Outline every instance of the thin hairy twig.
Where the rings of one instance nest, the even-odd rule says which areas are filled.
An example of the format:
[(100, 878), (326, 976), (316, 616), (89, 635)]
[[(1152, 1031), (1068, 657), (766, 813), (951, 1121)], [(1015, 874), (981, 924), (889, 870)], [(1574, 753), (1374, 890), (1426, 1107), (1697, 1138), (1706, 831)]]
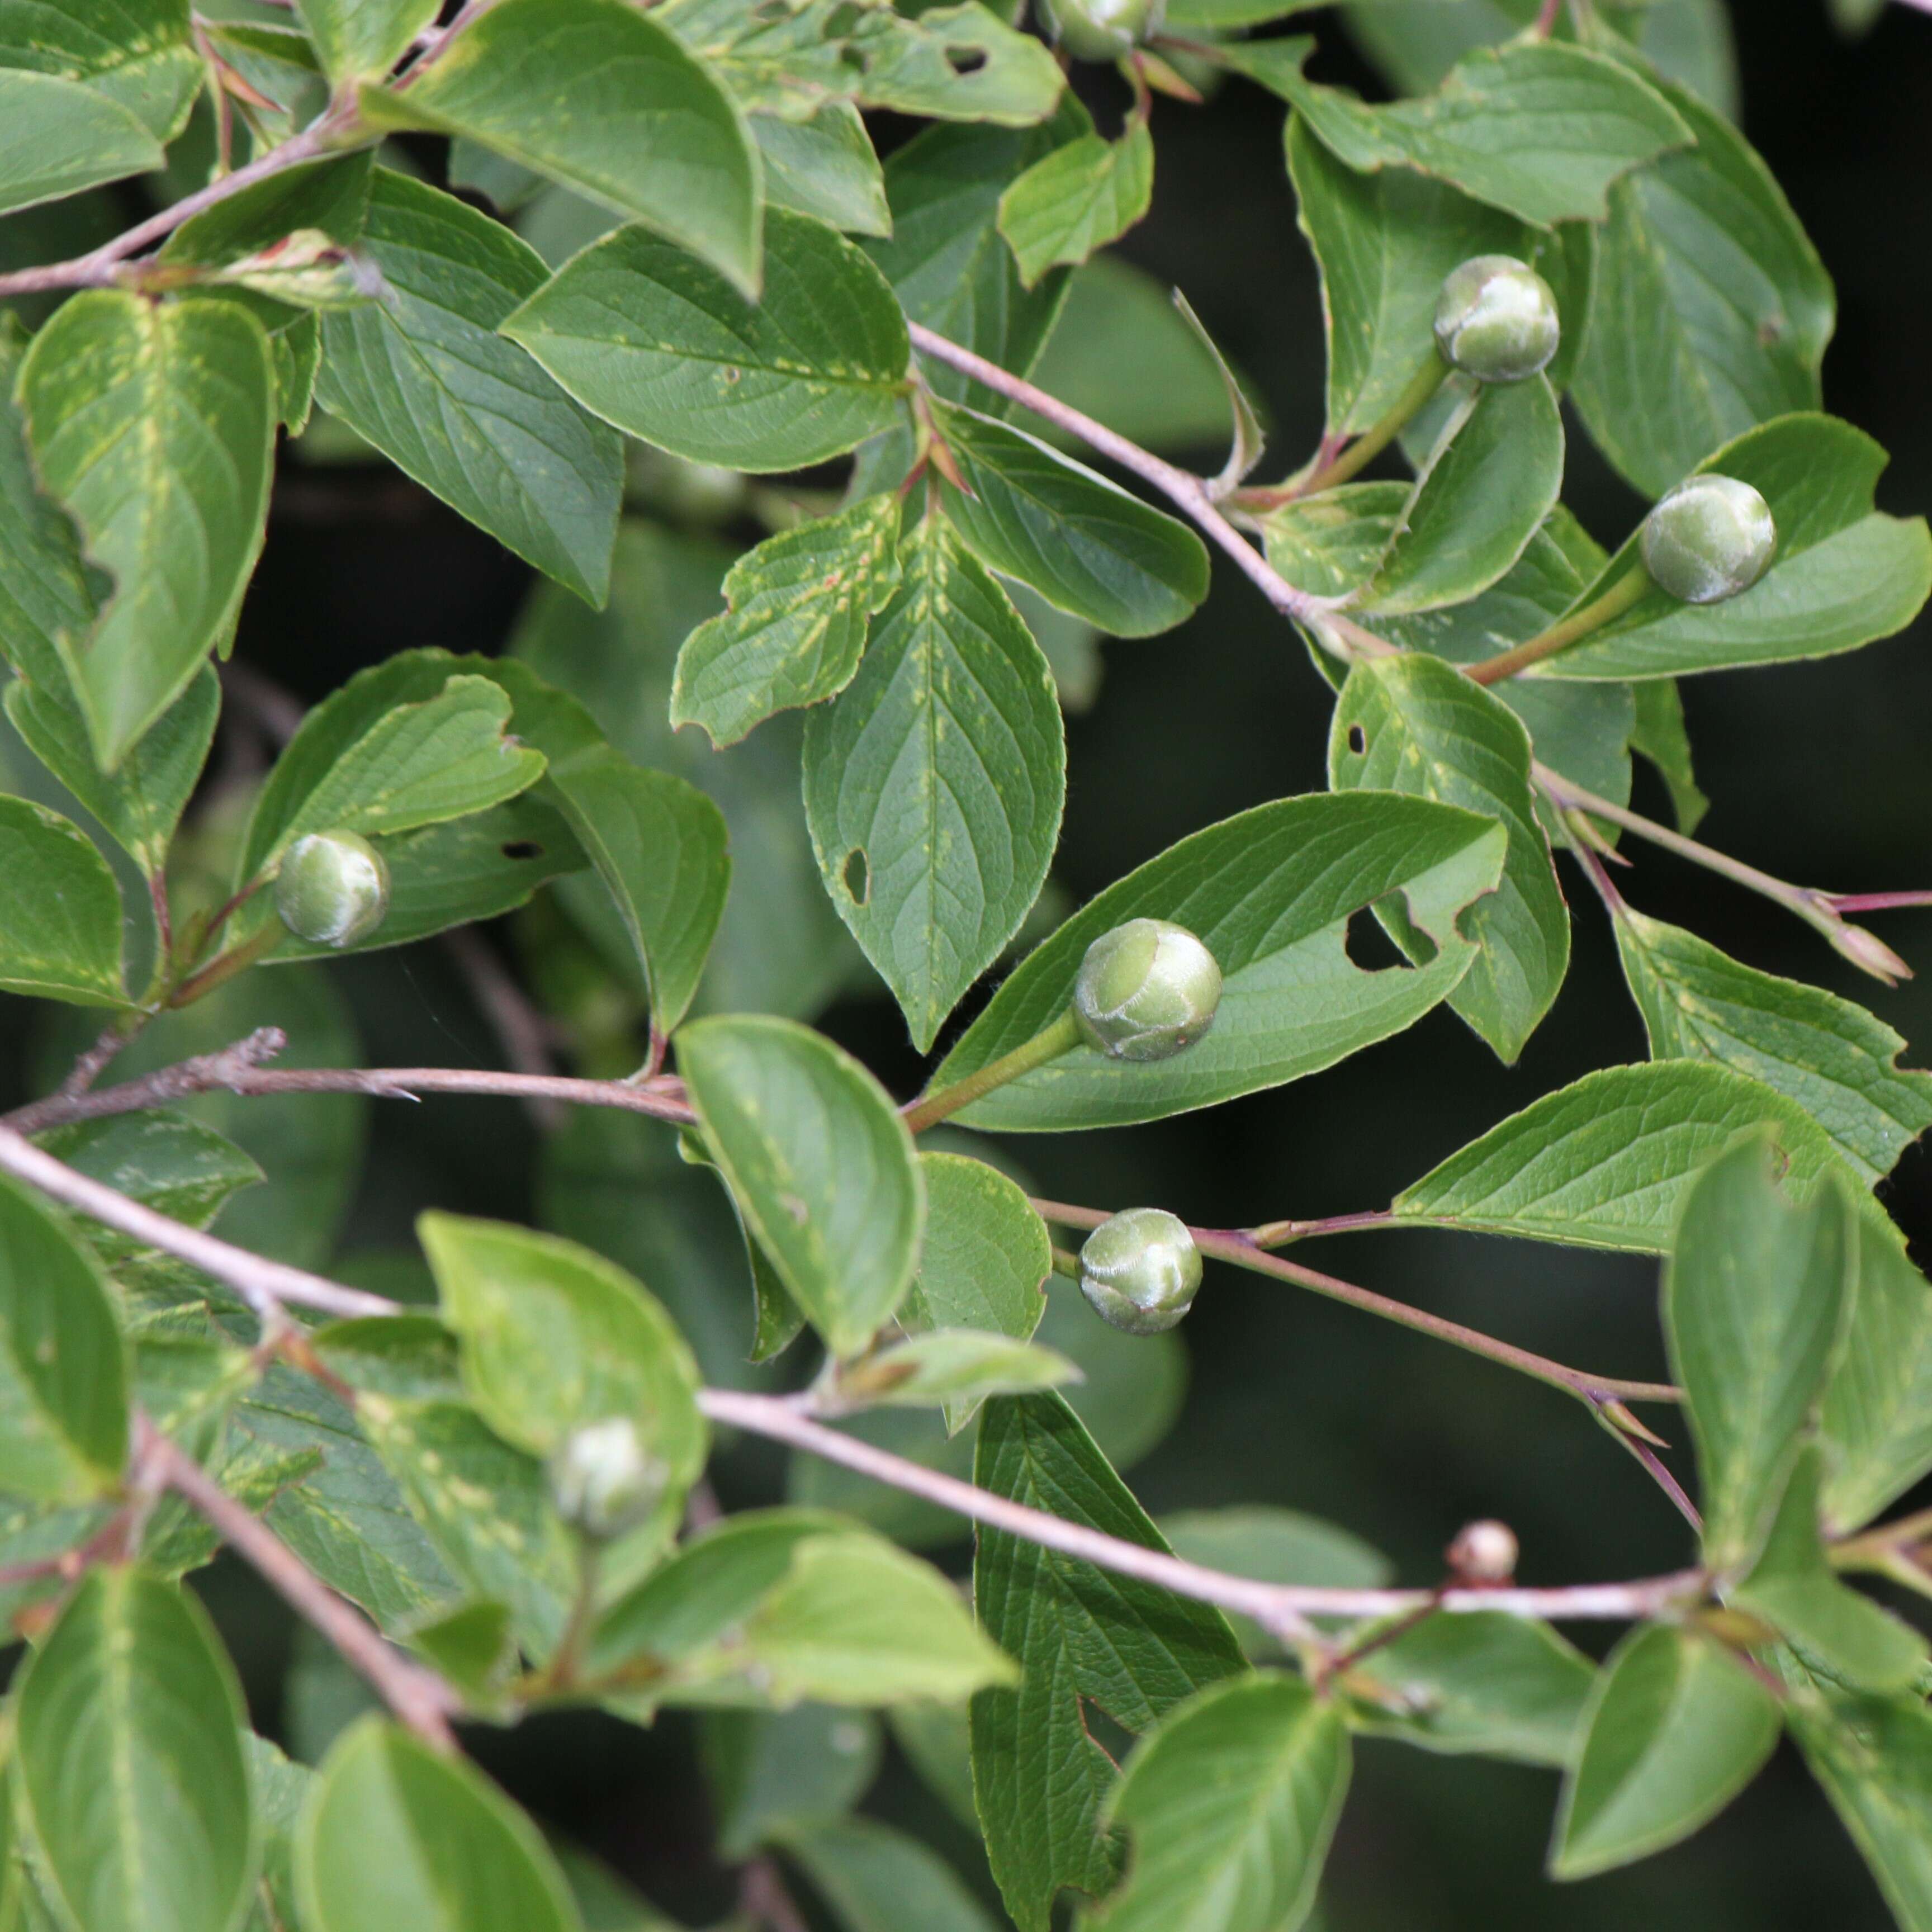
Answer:
[(224, 1490), (196, 1462), (145, 1423), (138, 1454), (153, 1460), (165, 1486), (173, 1490), (207, 1520), (227, 1545), (243, 1558), (373, 1686), (400, 1720), (439, 1749), (453, 1753), (458, 1747), (448, 1720), (462, 1708), (459, 1696), (442, 1678), (392, 1649), (372, 1624), (328, 1588), (254, 1514)]
[[(1262, 1247), (1249, 1231), (1194, 1227), (1189, 1230), (1202, 1254), (1290, 1282), (1531, 1376), (1597, 1408), (1603, 1399), (1672, 1403), (1682, 1400), (1675, 1385), (1597, 1376), (1564, 1364), (1449, 1320), (1294, 1262)], [(1030, 1204), (1042, 1218), (1058, 1225), (1091, 1228), (1108, 1218), (1106, 1211), (1035, 1198)], [(1384, 1225), (1381, 1217), (1341, 1217), (1352, 1224)], [(1319, 1229), (1323, 1223), (1273, 1225), (1306, 1226)]]
[(1233, 560), (1277, 610), (1306, 626), (1325, 646), (1343, 657), (1392, 655), (1396, 647), (1354, 622), (1324, 600), (1288, 584), (1222, 515), (1202, 478), (1165, 460), (1096, 421), (987, 359), (916, 322), (908, 323), (915, 349), (965, 374), (1078, 439), (1157, 488), (1184, 510)]

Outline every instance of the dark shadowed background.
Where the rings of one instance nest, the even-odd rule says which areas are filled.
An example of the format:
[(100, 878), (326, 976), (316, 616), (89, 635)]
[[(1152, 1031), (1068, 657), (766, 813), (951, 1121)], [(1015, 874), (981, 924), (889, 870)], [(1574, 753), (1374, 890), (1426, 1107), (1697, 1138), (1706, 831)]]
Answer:
[[(1407, 1581), (1432, 1581), (1442, 1546), (1467, 1517), (1500, 1515), (1520, 1534), (1526, 1580), (1558, 1582), (1648, 1573), (1688, 1559), (1688, 1533), (1639, 1470), (1568, 1401), (1498, 1368), (1249, 1275), (1216, 1270), (1184, 1330), (1192, 1374), (1180, 1425), (1132, 1478), (1152, 1510), (1271, 1502), (1333, 1518), (1387, 1550)], [(1366, 1743), (1323, 1897), (1329, 1932), (1540, 1928), (1860, 1928), (1889, 1922), (1858, 1859), (1788, 1750), (1716, 1825), (1685, 1847), (1579, 1888), (1552, 1887), (1540, 1871), (1556, 1782), (1550, 1774)], [(1408, 1034), (1285, 1090), (1156, 1127), (1030, 1142), (1016, 1150), (1048, 1194), (1108, 1208), (1156, 1202), (1197, 1222), (1224, 1226), (1372, 1207), (1502, 1115), (1592, 1067), (1645, 1053), (1604, 920), (1565, 861), (1578, 934), (1570, 982), (1517, 1067), (1507, 1070), (1444, 1009)], [(1827, 403), (1892, 450), (1880, 504), (1903, 514), (1932, 508), (1932, 20), (1894, 6), (1862, 44), (1838, 38), (1819, 0), (1745, 0), (1736, 7), (1746, 130), (1773, 167), (1838, 280), (1840, 322), (1826, 368)], [(1056, 877), (1077, 900), (1199, 826), (1268, 799), (1322, 788), (1330, 696), (1292, 635), (1229, 569), (1186, 627), (1151, 641), (1109, 645), (1098, 702), (1071, 723), (1068, 814)], [(1684, 693), (1702, 785), (1714, 801), (1701, 836), (1779, 874), (1850, 891), (1932, 883), (1932, 626), (1829, 664), (1695, 680)], [(391, 471), (287, 468), (237, 656), (308, 700), (400, 647), (500, 648), (529, 586), (524, 568)], [(1280, 457), (1294, 462), (1319, 433), (1323, 355), (1316, 285), (1281, 165), (1280, 104), (1239, 87), (1203, 112), (1162, 102), (1154, 214), (1122, 252), (1186, 292), (1268, 400)], [(1316, 1264), (1568, 1360), (1626, 1376), (1661, 1372), (1652, 1264), (1419, 1233), (1336, 1241), (1304, 1252)], [(477, 1747), (520, 1797), (694, 1919), (722, 1907), (686, 1722), (672, 1718), (650, 1734), (590, 1717), (550, 1718)], [(534, 1130), (507, 1102), (442, 1102), (380, 1112), (346, 1250), (398, 1244), (419, 1207), (530, 1216)], [(1815, 980), (1862, 1000), (1932, 1055), (1932, 911), (1885, 915), (1876, 923), (1926, 976), (1892, 994), (1844, 968), (1807, 928), (1661, 854), (1638, 848), (1623, 889), (1641, 910), (1688, 925), (1754, 966)], [(442, 950), (430, 944), (336, 968), (374, 1063), (490, 1061), (493, 1037)], [(220, 1568), (205, 1579), (270, 1731), (284, 1723), (290, 1633), (280, 1610), (245, 1578)], [(904, 1093), (922, 1076), (884, 998), (838, 1004), (822, 1022)], [(1598, 539), (1614, 546), (1640, 508), (1573, 428), (1568, 500)], [(870, 1805), (970, 1863), (970, 1844), (890, 1755)], [(1908, 1153), (1886, 1195), (1925, 1259), (1932, 1252), (1932, 1160)], [(774, 1466), (741, 1455), (722, 1472), (728, 1503), (770, 1496)], [(29, 1009), (4, 1001), (8, 1084), (28, 1084)], [(1378, 90), (1336, 34), (1324, 28), (1324, 76)], [(1668, 816), (1661, 790), (1640, 766), (1638, 808)], [(963, 1570), (964, 1543), (936, 1553)]]

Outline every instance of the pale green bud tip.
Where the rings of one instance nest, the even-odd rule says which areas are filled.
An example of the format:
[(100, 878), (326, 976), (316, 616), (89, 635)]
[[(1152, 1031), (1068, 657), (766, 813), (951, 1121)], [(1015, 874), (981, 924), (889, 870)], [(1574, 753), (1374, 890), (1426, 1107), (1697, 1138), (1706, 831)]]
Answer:
[(1158, 1208), (1140, 1208), (1117, 1214), (1095, 1228), (1081, 1249), (1079, 1283), (1089, 1305), (1109, 1324), (1128, 1334), (1146, 1336), (1171, 1329), (1186, 1314), (1202, 1279), (1202, 1259), (1187, 1227), (1174, 1215)]
[(617, 1416), (574, 1431), (550, 1459), (547, 1469), (552, 1500), (559, 1516), (587, 1536), (599, 1539), (612, 1538), (639, 1526), (650, 1516), (664, 1494), (668, 1475), (663, 1464), (646, 1452), (634, 1421)]
[(306, 836), (291, 845), (281, 862), (275, 885), (275, 908), (285, 925), (300, 938), (314, 944), (344, 948), (365, 939), (379, 926), (388, 908), (390, 880), (385, 861), (369, 842), (354, 832), (334, 832)]
[(1693, 476), (1670, 490), (1653, 507), (1642, 524), (1640, 542), (1643, 561), (1656, 583), (1672, 596), (1696, 605), (1717, 602), (1738, 595), (1759, 580), (1774, 560), (1778, 537), (1773, 514), (1761, 493), (1747, 483), (1718, 474)]
[(1213, 1024), (1222, 994), (1222, 974), (1213, 956), (1198, 938), (1180, 926), (1157, 919), (1138, 917), (1103, 934), (1088, 947), (1076, 976), (1072, 1003), (1076, 1024), (1088, 1044), (1113, 1058), (1135, 1061), (1157, 1060), (1180, 1052), (1202, 1039)]
[(1160, 29), (1165, 9), (1162, 0), (1040, 0), (1040, 22), (1052, 39), (1077, 59), (1115, 62)]
[(1486, 255), (1467, 260), (1444, 279), (1433, 319), (1436, 340), (1444, 358), (1454, 368), (1486, 382), (1510, 382), (1525, 380), (1542, 371), (1555, 356), (1561, 340), (1561, 321), (1556, 300), (1546, 281), (1528, 266), (1508, 255)]

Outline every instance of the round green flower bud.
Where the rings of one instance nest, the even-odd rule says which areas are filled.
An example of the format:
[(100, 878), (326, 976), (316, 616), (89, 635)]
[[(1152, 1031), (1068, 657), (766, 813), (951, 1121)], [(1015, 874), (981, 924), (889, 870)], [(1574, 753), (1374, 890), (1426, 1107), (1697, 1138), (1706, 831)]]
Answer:
[(1054, 41), (1077, 59), (1116, 62), (1160, 28), (1164, 9), (1163, 0), (1040, 0), (1039, 11), (1042, 26)]
[(1079, 1252), (1079, 1285), (1090, 1306), (1109, 1324), (1130, 1334), (1151, 1335), (1175, 1327), (1188, 1312), (1202, 1277), (1201, 1256), (1186, 1225), (1164, 1210), (1142, 1207), (1115, 1214), (1092, 1232)]
[(1772, 513), (1760, 491), (1745, 482), (1720, 475), (1693, 476), (1670, 490), (1655, 504), (1642, 524), (1640, 541), (1642, 559), (1653, 580), (1670, 595), (1698, 605), (1721, 602), (1747, 590), (1765, 574), (1776, 554), (1777, 531)]
[(547, 1471), (553, 1504), (562, 1520), (590, 1538), (608, 1540), (638, 1526), (650, 1517), (664, 1495), (667, 1472), (663, 1465), (646, 1451), (633, 1420), (618, 1416), (582, 1427), (571, 1434), (548, 1461)]
[(275, 886), (276, 910), (290, 930), (310, 943), (342, 948), (358, 942), (375, 931), (387, 911), (389, 899), (389, 874), (382, 857), (366, 839), (352, 832), (334, 832), (306, 836), (293, 843), (282, 860)]
[(1529, 266), (1508, 255), (1486, 255), (1469, 259), (1450, 272), (1442, 284), (1433, 320), (1436, 340), (1444, 358), (1456, 368), (1486, 382), (1514, 382), (1537, 374), (1546, 367), (1558, 351), (1562, 326), (1556, 298), (1546, 282)]
[(1212, 1025), (1221, 996), (1222, 978), (1216, 962), (1201, 940), (1172, 922), (1144, 917), (1128, 921), (1093, 941), (1083, 958), (1073, 990), (1073, 1011), (1078, 1029), (1088, 1043), (1111, 1057), (1133, 1061), (1156, 1061), (1180, 1052), (1202, 1039)]

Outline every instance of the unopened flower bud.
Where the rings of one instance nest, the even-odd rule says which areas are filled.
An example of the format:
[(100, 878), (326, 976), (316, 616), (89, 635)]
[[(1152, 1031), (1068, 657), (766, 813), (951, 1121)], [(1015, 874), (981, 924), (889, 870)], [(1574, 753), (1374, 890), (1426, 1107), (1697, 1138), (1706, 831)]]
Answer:
[(1222, 994), (1222, 975), (1214, 956), (1196, 935), (1172, 922), (1145, 917), (1130, 920), (1094, 940), (1084, 956), (1074, 986), (1073, 1010), (1078, 1030), (1088, 1044), (1113, 1058), (1139, 1062), (1165, 1059), (1194, 1044), (1211, 1028)]
[(1160, 28), (1165, 9), (1160, 0), (1039, 0), (1040, 22), (1052, 40), (1077, 59), (1098, 62), (1118, 62)]
[(1762, 494), (1749, 484), (1729, 477), (1708, 474), (1691, 476), (1658, 500), (1643, 522), (1640, 540), (1642, 559), (1654, 582), (1674, 597), (1696, 605), (1714, 603), (1737, 596), (1758, 581), (1772, 562), (1778, 538), (1773, 514)]
[(1561, 341), (1561, 321), (1555, 295), (1541, 276), (1521, 261), (1505, 255), (1485, 255), (1467, 260), (1444, 279), (1437, 303), (1433, 323), (1438, 346), (1451, 366), (1485, 382), (1514, 382), (1538, 374), (1553, 359)]
[(1832, 948), (1862, 970), (1890, 986), (1913, 976), (1910, 967), (1896, 952), (1868, 929), (1842, 920), (1832, 926), (1828, 935)]
[(1452, 1574), (1466, 1585), (1505, 1584), (1513, 1577), (1520, 1553), (1517, 1538), (1507, 1525), (1493, 1520), (1480, 1520), (1466, 1525), (1445, 1552), (1445, 1559)]
[(311, 943), (344, 948), (366, 938), (380, 925), (389, 903), (389, 878), (386, 863), (367, 839), (352, 832), (334, 832), (306, 836), (294, 843), (283, 857), (275, 884), (275, 906), (280, 917), (292, 932)]
[(1128, 1334), (1147, 1336), (1172, 1329), (1186, 1316), (1202, 1279), (1202, 1256), (1186, 1225), (1166, 1210), (1142, 1207), (1115, 1214), (1093, 1231), (1079, 1252), (1079, 1283), (1089, 1305), (1109, 1324)]
[(549, 1460), (547, 1468), (552, 1502), (560, 1516), (588, 1537), (601, 1540), (614, 1538), (648, 1520), (664, 1496), (668, 1473), (663, 1464), (646, 1451), (634, 1421), (616, 1416), (574, 1430)]

